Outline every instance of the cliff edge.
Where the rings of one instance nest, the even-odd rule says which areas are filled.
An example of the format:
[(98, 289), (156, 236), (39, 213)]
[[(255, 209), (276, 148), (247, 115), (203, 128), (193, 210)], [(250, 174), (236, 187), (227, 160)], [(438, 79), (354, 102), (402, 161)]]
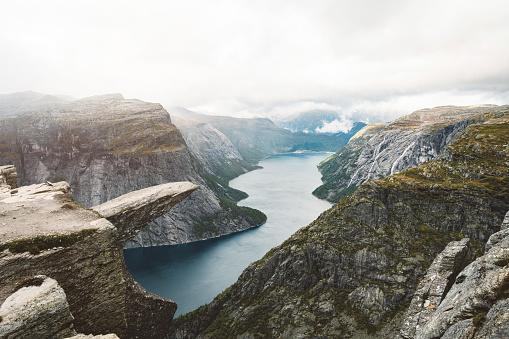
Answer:
[[(174, 302), (149, 293), (133, 280), (125, 265), (123, 257), (123, 243), (155, 218), (166, 212), (193, 192), (198, 187), (188, 182), (174, 183), (155, 186), (120, 197), (91, 209), (84, 208), (76, 202), (69, 193), (69, 185), (65, 182), (47, 183), (9, 189), (0, 196), (0, 232), (2, 236), (0, 242), (0, 303), (4, 303), (14, 293), (19, 290), (21, 282), (43, 275), (55, 280), (65, 293), (73, 320), (74, 327), (78, 332), (86, 334), (104, 334), (113, 333), (122, 338), (161, 338), (165, 336), (177, 306)], [(9, 333), (16, 322), (8, 308), (0, 308), (0, 333)], [(26, 330), (21, 337), (38, 337), (38, 335)]]

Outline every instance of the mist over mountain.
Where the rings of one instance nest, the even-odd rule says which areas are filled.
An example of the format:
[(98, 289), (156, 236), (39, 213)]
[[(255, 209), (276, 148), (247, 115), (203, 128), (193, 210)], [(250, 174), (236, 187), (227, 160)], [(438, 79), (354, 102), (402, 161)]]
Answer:
[(329, 110), (314, 110), (294, 114), (284, 117), (277, 117), (273, 118), (274, 124), (279, 127), (287, 129), (293, 132), (301, 132), (313, 134), (319, 133), (323, 134), (350, 137), (352, 136), (365, 125), (365, 123), (354, 121), (335, 111)]
[(266, 118), (238, 118), (226, 116), (207, 115), (194, 112), (181, 107), (174, 107), (169, 109), (170, 114), (179, 116), (185, 119), (208, 123), (212, 125), (218, 130), (222, 132), (237, 148), (245, 160), (255, 163), (268, 156), (279, 153), (305, 151), (326, 152), (335, 152), (345, 145), (354, 131), (360, 129), (363, 125), (357, 125), (348, 133), (325, 134), (298, 132), (293, 132), (288, 129), (278, 127), (274, 122)]
[(73, 97), (64, 95), (51, 95), (30, 91), (20, 92), (9, 94), (0, 94), (0, 118), (8, 117), (12, 117), (25, 112), (49, 107), (70, 101), (75, 100)]

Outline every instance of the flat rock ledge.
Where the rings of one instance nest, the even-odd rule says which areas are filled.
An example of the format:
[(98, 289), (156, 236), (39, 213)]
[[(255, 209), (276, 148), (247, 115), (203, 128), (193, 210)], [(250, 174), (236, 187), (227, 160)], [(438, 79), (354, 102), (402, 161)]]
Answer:
[[(148, 292), (135, 282), (125, 265), (123, 254), (124, 242), (151, 221), (166, 212), (193, 192), (198, 187), (187, 182), (165, 184), (130, 193), (104, 204), (96, 206), (97, 210), (83, 208), (77, 204), (68, 192), (67, 182), (47, 183), (17, 188), (3, 186), (0, 198), (0, 316), (0, 338), (26, 338), (59, 337), (54, 335), (28, 335), (48, 326), (54, 329), (61, 328), (66, 337), (89, 338), (165, 338), (177, 307), (174, 302)], [(35, 276), (45, 276), (44, 282), (36, 289), (16, 288), (21, 280)], [(46, 313), (58, 310), (59, 315), (47, 320)], [(24, 306), (17, 307), (20, 300), (27, 300)], [(7, 335), (8, 331), (18, 331), (19, 335)], [(21, 327), (12, 325), (22, 318)]]
[(189, 182), (174, 182), (150, 187), (132, 192), (93, 207), (92, 208), (116, 226), (119, 232), (120, 240), (124, 243), (131, 239), (144, 227), (153, 220), (169, 211), (175, 205), (191, 194), (198, 186)]

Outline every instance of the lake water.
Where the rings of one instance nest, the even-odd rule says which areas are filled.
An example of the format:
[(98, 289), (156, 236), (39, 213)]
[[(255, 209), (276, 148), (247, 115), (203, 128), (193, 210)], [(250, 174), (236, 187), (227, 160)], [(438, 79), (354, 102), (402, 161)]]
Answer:
[(310, 193), (321, 184), (321, 176), (316, 167), (318, 163), (331, 154), (324, 153), (293, 153), (272, 156), (260, 162), (262, 168), (240, 176), (230, 182), (230, 186), (246, 192), (250, 196), (238, 204), (259, 209), (267, 215), (267, 222), (260, 227), (220, 238), (180, 245), (130, 249), (124, 250), (126, 264), (136, 281), (149, 291), (158, 295), (174, 300), (178, 305), (176, 316), (184, 314), (212, 301), (214, 297), (236, 281), (238, 277), (249, 264), (263, 257), (265, 253), (285, 240), (298, 229), (307, 225), (318, 217), (320, 213), (332, 206), (327, 202), (316, 198)]

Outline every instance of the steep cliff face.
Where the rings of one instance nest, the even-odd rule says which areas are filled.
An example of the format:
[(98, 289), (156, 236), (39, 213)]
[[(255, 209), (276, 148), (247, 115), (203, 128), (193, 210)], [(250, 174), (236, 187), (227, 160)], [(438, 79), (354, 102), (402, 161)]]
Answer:
[[(100, 215), (97, 211), (86, 209), (77, 204), (68, 192), (69, 185), (65, 182), (30, 185), (10, 190), (0, 196), (0, 208), (2, 212), (0, 227), (0, 305), (0, 332), (1, 336), (31, 338), (47, 337), (41, 330), (54, 331), (48, 324), (47, 316), (60, 323), (67, 332), (71, 320), (78, 332), (88, 334), (101, 334), (114, 333), (123, 338), (161, 338), (165, 336), (177, 305), (170, 300), (156, 296), (146, 291), (133, 280), (124, 263), (122, 245), (130, 237), (155, 218), (164, 213), (191, 194), (198, 187), (188, 182), (174, 183), (156, 186), (122, 196), (94, 208), (105, 215)], [(36, 289), (15, 295), (20, 288), (38, 284), (28, 282), (36, 280), (38, 275), (44, 275), (55, 280), (66, 294), (57, 298), (36, 297), (42, 292)], [(57, 319), (56, 314), (67, 307), (74, 318), (64, 313), (62, 319)]]
[[(424, 339), (439, 338), (447, 339), (468, 338), (502, 338), (509, 335), (509, 229), (505, 223), (500, 231), (492, 235), (489, 240), (484, 254), (466, 267), (469, 262), (467, 251), (457, 251), (451, 256), (451, 249), (455, 244), (450, 244), (433, 263), (420, 285), (402, 322), (402, 327), (400, 333), (402, 338), (420, 338)], [(455, 266), (452, 261), (465, 264)], [(509, 211), (506, 215), (506, 220), (509, 221)], [(456, 270), (461, 267), (465, 269)]]
[(349, 194), (366, 181), (391, 175), (412, 167), (418, 166), (441, 155), (449, 143), (479, 116), (487, 112), (507, 110), (507, 106), (483, 105), (463, 107), (446, 106), (420, 110), (396, 120), (389, 124), (378, 124), (366, 126), (354, 136), (346, 146), (320, 164), (319, 169), (322, 174), (324, 184), (313, 192), (317, 197), (334, 202), (338, 202), (345, 196)]
[(119, 94), (84, 99), (0, 121), (0, 163), (6, 164), (15, 163), (21, 184), (29, 184), (38, 182), (66, 180), (70, 183), (72, 193), (77, 201), (85, 206), (93, 206), (131, 191), (167, 182), (190, 180), (201, 187), (185, 202), (169, 213), (156, 220), (138, 236), (127, 244), (128, 247), (182, 243), (216, 236), (256, 226), (263, 222), (263, 216), (256, 219), (239, 214), (234, 203), (226, 205), (211, 188), (211, 184), (199, 175), (197, 165), (180, 133), (172, 123), (170, 117), (161, 105), (135, 100), (126, 100)]
[(482, 115), (445, 148), (447, 157), (427, 162), (418, 167), (378, 180), (369, 181), (282, 244), (268, 252), (263, 259), (250, 265), (235, 283), (210, 304), (175, 321), (172, 337), (183, 338), (215, 336), (234, 337), (258, 336), (292, 338), (352, 336), (366, 338), (395, 337), (398, 333), (402, 315), (408, 306), (418, 283), (437, 254), (451, 241), (470, 236), (473, 253), (481, 254), (483, 245), (491, 234), (498, 230), (509, 205), (509, 109), (494, 108), (493, 112)]
[(192, 155), (198, 160), (199, 168), (201, 175), (215, 192), (236, 201), (247, 197), (246, 193), (234, 189), (228, 186), (228, 181), (234, 178), (258, 167), (246, 161), (228, 138), (211, 124), (187, 120), (177, 117), (172, 117), (172, 121), (178, 128), (186, 142)]

